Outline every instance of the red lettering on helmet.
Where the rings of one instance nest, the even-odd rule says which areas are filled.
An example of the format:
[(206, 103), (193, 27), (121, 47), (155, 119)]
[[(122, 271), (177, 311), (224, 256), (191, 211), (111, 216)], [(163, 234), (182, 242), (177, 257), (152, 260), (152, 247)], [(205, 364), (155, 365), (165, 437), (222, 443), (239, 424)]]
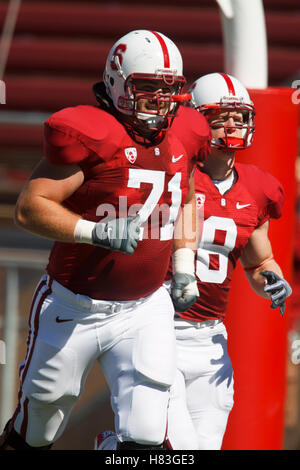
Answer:
[(118, 57), (120, 65), (122, 65), (123, 57), (122, 53), (123, 54), (126, 50), (128, 45), (124, 44), (119, 44), (115, 49), (113, 54), (112, 59), (110, 63), (111, 67), (113, 70), (117, 70), (118, 69), (117, 66), (115, 62), (115, 57)]

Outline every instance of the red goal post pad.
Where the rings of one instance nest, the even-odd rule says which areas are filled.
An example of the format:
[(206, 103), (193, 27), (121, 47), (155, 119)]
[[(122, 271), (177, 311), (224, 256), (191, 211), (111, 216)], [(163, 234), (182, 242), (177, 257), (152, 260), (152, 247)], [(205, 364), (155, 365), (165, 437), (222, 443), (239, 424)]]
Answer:
[[(229, 418), (222, 448), (230, 450), (269, 450), (282, 449), (284, 433), (284, 414), (286, 379), (287, 335), (289, 308), (289, 299), (285, 314), (282, 318), (278, 309), (270, 310), (270, 301), (260, 298), (251, 288), (239, 262), (233, 278), (229, 304), (225, 323), (228, 331), (228, 347), (233, 366), (235, 390), (234, 406)], [(296, 185), (295, 168), (298, 147), (299, 93), (294, 88), (271, 88), (256, 90), (248, 90), (256, 108), (256, 131), (253, 145), (250, 149), (236, 153), (237, 161), (254, 164), (276, 177), (284, 187), (286, 198), (282, 217), (278, 220), (271, 220), (269, 234), (275, 259), (279, 263), (286, 279), (292, 283), (293, 241), (295, 217)]]

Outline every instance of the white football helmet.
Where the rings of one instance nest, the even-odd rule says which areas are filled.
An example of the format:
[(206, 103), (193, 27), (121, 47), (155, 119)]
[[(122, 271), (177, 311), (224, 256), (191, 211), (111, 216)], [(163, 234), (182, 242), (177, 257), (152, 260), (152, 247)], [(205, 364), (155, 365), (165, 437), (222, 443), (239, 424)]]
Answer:
[[(245, 149), (251, 146), (255, 130), (255, 109), (246, 89), (239, 80), (229, 74), (221, 73), (213, 73), (203, 76), (194, 82), (190, 88), (189, 92), (192, 96), (190, 105), (205, 115), (207, 119), (219, 114), (221, 112), (227, 111), (229, 112), (236, 111), (243, 114), (243, 122), (239, 126), (243, 129), (242, 138), (232, 137), (228, 135), (227, 130), (230, 127), (225, 127), (223, 122), (214, 121), (213, 128), (219, 128), (224, 127), (225, 137), (217, 140), (213, 139), (211, 145), (216, 148), (228, 151)], [(238, 127), (237, 123), (235, 127)]]
[[(120, 38), (113, 46), (108, 55), (103, 78), (107, 92), (117, 110), (127, 116), (131, 116), (130, 122), (132, 126), (142, 130), (158, 131), (170, 125), (168, 119), (174, 117), (180, 103), (191, 96), (179, 94), (186, 80), (182, 74), (183, 70), (182, 57), (177, 47), (171, 40), (161, 33), (145, 30), (135, 30)], [(138, 99), (150, 100), (152, 104), (151, 109), (144, 113), (138, 110)], [(144, 84), (148, 80), (158, 85), (147, 90)], [(139, 90), (140, 83), (144, 86)]]

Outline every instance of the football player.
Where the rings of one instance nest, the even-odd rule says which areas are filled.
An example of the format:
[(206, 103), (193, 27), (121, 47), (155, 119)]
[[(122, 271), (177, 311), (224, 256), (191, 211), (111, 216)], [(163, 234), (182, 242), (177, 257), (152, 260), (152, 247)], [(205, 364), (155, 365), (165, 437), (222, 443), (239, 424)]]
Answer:
[[(283, 188), (274, 177), (255, 166), (235, 162), (235, 152), (251, 147), (255, 129), (255, 109), (246, 89), (236, 78), (224, 73), (213, 73), (204, 76), (194, 82), (190, 90), (192, 97), (190, 104), (206, 118), (210, 126), (212, 135), (212, 151), (206, 160), (199, 164), (195, 172), (195, 189), (198, 209), (203, 221), (199, 223), (200, 236), (197, 253), (196, 272), (200, 297), (186, 312), (176, 312), (175, 325), (177, 349), (177, 378), (171, 389), (171, 397), (168, 412), (168, 442), (172, 449), (184, 449), (217, 450), (221, 448), (229, 414), (233, 405), (233, 370), (227, 348), (227, 333), (223, 320), (226, 313), (232, 273), (239, 258), (250, 284), (257, 294), (271, 300), (271, 308), (278, 308), (284, 313), (286, 299), (292, 291), (273, 255), (268, 233), (270, 219), (280, 218), (284, 199)], [(101, 434), (95, 442), (95, 448), (113, 448), (113, 437)], [(182, 130), (174, 122), (174, 130), (179, 136)]]
[[(20, 367), (20, 387), (17, 407), (2, 436), (0, 445), (2, 449), (48, 449), (62, 435), (73, 407), (82, 393), (87, 375), (95, 361), (99, 361), (110, 389), (119, 449), (137, 449), (161, 447), (166, 433), (167, 411), (170, 385), (174, 382), (176, 367), (175, 361), (174, 308), (170, 296), (163, 285), (172, 251), (174, 264), (173, 301), (177, 310), (184, 311), (195, 301), (198, 291), (194, 273), (194, 252), (197, 230), (174, 231), (175, 222), (195, 213), (195, 199), (192, 174), (196, 160), (205, 160), (210, 148), (210, 131), (206, 120), (196, 111), (183, 107), (176, 118), (178, 107), (188, 96), (181, 94), (185, 79), (182, 73), (182, 58), (176, 45), (164, 35), (155, 31), (137, 30), (125, 35), (114, 44), (107, 58), (103, 81), (93, 86), (98, 106), (83, 105), (64, 109), (52, 115), (45, 123), (45, 156), (34, 171), (19, 198), (16, 209), (16, 222), (22, 228), (55, 241), (46, 271), (35, 291), (30, 314), (27, 356)], [(171, 124), (180, 118), (180, 127), (184, 135), (182, 141), (173, 133)]]

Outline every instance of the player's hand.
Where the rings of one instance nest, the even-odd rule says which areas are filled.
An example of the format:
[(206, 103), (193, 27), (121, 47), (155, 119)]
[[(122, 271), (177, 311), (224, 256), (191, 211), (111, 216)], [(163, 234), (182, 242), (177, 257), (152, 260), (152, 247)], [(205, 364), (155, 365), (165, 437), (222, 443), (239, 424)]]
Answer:
[(180, 273), (175, 273), (173, 276), (171, 290), (171, 296), (174, 306), (175, 310), (179, 312), (183, 312), (187, 310), (192, 306), (199, 296), (199, 292), (197, 286), (197, 282), (195, 276), (190, 274)]
[(136, 216), (130, 216), (111, 220), (105, 224), (100, 222), (95, 225), (92, 234), (93, 244), (99, 246), (115, 251), (121, 252), (129, 255), (133, 254), (137, 246), (140, 234), (140, 218), (137, 214)]
[(275, 309), (280, 306), (280, 312), (282, 316), (285, 311), (285, 302), (286, 298), (292, 294), (292, 290), (289, 284), (285, 279), (281, 278), (275, 273), (272, 271), (263, 271), (259, 273), (265, 277), (267, 282), (264, 288), (264, 292), (269, 295), (272, 301), (271, 308)]

